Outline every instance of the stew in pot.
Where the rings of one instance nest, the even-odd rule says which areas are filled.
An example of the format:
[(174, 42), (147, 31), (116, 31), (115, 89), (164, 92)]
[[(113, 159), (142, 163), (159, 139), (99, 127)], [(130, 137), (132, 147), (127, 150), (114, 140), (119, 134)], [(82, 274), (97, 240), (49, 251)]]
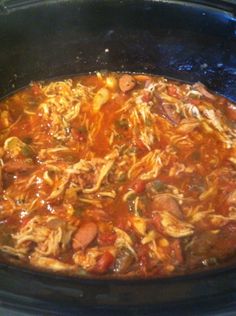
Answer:
[(184, 273), (216, 266), (233, 258), (236, 251), (236, 105), (223, 97), (210, 93), (200, 82), (192, 85), (174, 81), (161, 77), (143, 74), (125, 74), (104, 72), (51, 82), (37, 82), (1, 101), (0, 109), (0, 251), (2, 260), (51, 271), (77, 275), (104, 275), (122, 277), (164, 276)]

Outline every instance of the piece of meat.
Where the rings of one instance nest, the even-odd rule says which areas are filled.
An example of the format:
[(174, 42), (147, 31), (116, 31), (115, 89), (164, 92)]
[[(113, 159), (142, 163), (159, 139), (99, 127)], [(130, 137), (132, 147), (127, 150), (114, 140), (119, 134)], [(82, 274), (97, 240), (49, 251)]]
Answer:
[(214, 246), (216, 242), (217, 238), (217, 235), (207, 231), (199, 234), (193, 237), (186, 245), (184, 250), (185, 254), (186, 263), (190, 268), (194, 268), (198, 266), (202, 265), (202, 261), (208, 256), (211, 257), (210, 251)]
[(178, 218), (171, 213), (167, 211), (164, 210), (160, 212), (155, 214), (153, 218), (153, 222), (157, 229), (160, 233), (168, 236), (176, 238), (180, 238), (192, 235), (194, 232), (194, 226), (185, 221)]
[(119, 80), (119, 87), (121, 91), (125, 93), (131, 90), (135, 87), (136, 83), (136, 82), (133, 76), (132, 76), (128, 74), (124, 74), (126, 75), (122, 75)]
[(170, 104), (165, 104), (161, 107), (163, 107), (164, 116), (169, 120), (172, 125), (178, 125), (180, 123), (181, 119), (180, 115), (176, 111), (176, 110), (175, 106), (174, 106)]
[(153, 200), (151, 206), (153, 211), (161, 212), (162, 211), (166, 211), (170, 213), (176, 217), (180, 219), (183, 219), (183, 214), (178, 203), (177, 202), (174, 198), (166, 194), (159, 194), (161, 195), (156, 195)]
[(198, 82), (194, 84), (193, 87), (194, 88), (199, 91), (202, 95), (209, 99), (213, 101), (216, 99), (216, 96), (215, 96), (207, 90), (207, 89), (202, 83)]
[(11, 173), (20, 172), (18, 173), (30, 171), (34, 169), (34, 165), (33, 164), (23, 160), (19, 159), (15, 160), (11, 160), (5, 163), (4, 163), (3, 167), (3, 171), (5, 171), (7, 173)]
[(101, 274), (106, 273), (109, 268), (111, 267), (114, 262), (115, 259), (113, 255), (108, 251), (106, 251), (99, 259), (96, 264), (94, 268), (93, 268), (91, 272)]
[(72, 242), (72, 246), (74, 250), (84, 249), (96, 238), (98, 231), (97, 225), (95, 223), (91, 222), (90, 222), (83, 225), (77, 230), (75, 234)]
[(171, 84), (167, 86), (167, 91), (169, 95), (173, 97), (178, 98), (179, 96), (176, 85), (172, 84)]
[(123, 273), (123, 274), (128, 272), (130, 267), (134, 262), (134, 258), (133, 254), (131, 254), (129, 250), (125, 248), (121, 249), (117, 256), (114, 268), (114, 271), (117, 273)]
[(210, 266), (231, 258), (235, 255), (236, 251), (236, 245), (235, 224), (230, 223), (230, 224), (224, 226), (218, 234), (213, 233), (208, 231), (203, 232), (194, 236), (186, 246), (185, 249), (185, 253), (186, 263), (188, 267), (193, 268), (199, 267), (203, 265), (206, 266)]
[(155, 114), (157, 114), (161, 116), (165, 115), (164, 114), (163, 107), (163, 101), (159, 95), (158, 92), (154, 91), (153, 105), (151, 107), (151, 112)]

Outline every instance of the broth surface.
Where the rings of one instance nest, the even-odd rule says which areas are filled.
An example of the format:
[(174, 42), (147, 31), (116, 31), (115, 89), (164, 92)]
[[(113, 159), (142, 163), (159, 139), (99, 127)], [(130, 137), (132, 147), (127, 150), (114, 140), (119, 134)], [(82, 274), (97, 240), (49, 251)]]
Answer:
[(0, 252), (2, 260), (34, 267), (39, 269), (78, 275), (104, 275), (122, 277), (164, 276), (184, 273), (217, 266), (235, 257), (236, 249), (236, 106), (225, 98), (211, 93), (200, 83), (190, 85), (151, 75), (108, 73), (98, 73), (94, 75), (85, 75), (59, 81), (33, 83), (28, 87), (1, 101), (0, 107)]

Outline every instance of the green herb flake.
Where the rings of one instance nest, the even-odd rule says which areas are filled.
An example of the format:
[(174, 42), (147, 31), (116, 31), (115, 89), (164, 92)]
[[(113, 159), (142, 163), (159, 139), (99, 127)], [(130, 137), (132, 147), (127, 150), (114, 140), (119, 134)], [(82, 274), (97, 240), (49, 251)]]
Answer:
[(155, 182), (154, 180), (152, 184), (154, 189), (154, 190), (159, 192), (164, 191), (165, 187), (166, 187), (164, 183), (163, 182), (159, 180), (155, 180)]
[(152, 127), (153, 123), (152, 120), (147, 118), (145, 121), (145, 125), (149, 127)]
[(26, 157), (33, 157), (34, 155), (34, 153), (30, 146), (26, 145), (24, 146), (23, 146), (21, 150), (22, 154)]
[(84, 208), (82, 207), (77, 207), (74, 212), (74, 216), (80, 217), (82, 214), (84, 210)]
[(200, 152), (198, 151), (194, 151), (191, 156), (193, 158), (191, 159), (197, 161), (200, 160), (201, 156)]
[(77, 131), (81, 134), (86, 135), (87, 133), (88, 132), (86, 127), (85, 126), (81, 126), (79, 127), (78, 127)]
[(128, 176), (124, 173), (123, 173), (119, 176), (118, 180), (119, 182), (123, 182), (126, 181), (127, 177)]
[(131, 202), (136, 198), (136, 194), (134, 193), (130, 194), (127, 198), (127, 201), (130, 202)]
[(32, 141), (32, 137), (28, 136), (25, 137), (21, 140), (26, 144), (31, 144), (33, 140)]
[(129, 126), (129, 123), (127, 119), (121, 119), (116, 121), (116, 126), (121, 129), (128, 130)]
[(136, 146), (134, 146), (130, 147), (127, 151), (127, 153), (133, 154), (132, 153), (136, 154), (138, 150)]

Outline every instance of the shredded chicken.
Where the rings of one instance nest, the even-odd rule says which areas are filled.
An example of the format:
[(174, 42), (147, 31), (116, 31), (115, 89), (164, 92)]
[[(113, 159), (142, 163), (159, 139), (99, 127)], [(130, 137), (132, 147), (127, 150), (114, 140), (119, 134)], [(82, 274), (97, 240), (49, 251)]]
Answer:
[[(20, 248), (27, 244), (30, 252), (32, 244), (36, 244), (35, 253), (45, 256), (54, 256), (58, 255), (61, 251), (65, 250), (69, 243), (72, 235), (76, 228), (66, 223), (54, 216), (46, 217), (35, 216), (17, 233), (13, 237), (15, 244), (16, 248)], [(53, 221), (55, 227), (51, 228)]]
[(60, 272), (62, 271), (67, 272), (72, 271), (76, 272), (76, 266), (61, 262), (61, 261), (51, 258), (46, 257), (32, 256), (30, 260), (30, 262), (32, 265), (32, 266), (46, 270), (51, 270), (56, 272)]
[(175, 238), (179, 238), (188, 236), (193, 234), (194, 232), (194, 226), (184, 221), (180, 220), (167, 211), (163, 211), (159, 213), (161, 218), (161, 223), (163, 227), (164, 232), (168, 235)]
[[(128, 177), (131, 178), (135, 178), (141, 174), (140, 179), (145, 180), (150, 180), (157, 177), (161, 168), (162, 168), (163, 164), (161, 158), (162, 156), (159, 150), (155, 150), (150, 152), (139, 161), (132, 166), (128, 173)], [(146, 170), (145, 171), (145, 172), (142, 171)]]

